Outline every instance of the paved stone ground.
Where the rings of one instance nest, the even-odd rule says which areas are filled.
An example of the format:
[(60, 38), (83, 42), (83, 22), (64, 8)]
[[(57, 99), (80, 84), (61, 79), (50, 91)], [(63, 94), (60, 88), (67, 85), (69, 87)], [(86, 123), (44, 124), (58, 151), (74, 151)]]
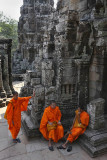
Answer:
[[(0, 108), (0, 160), (91, 160), (94, 158), (90, 158), (88, 154), (83, 150), (82, 149), (76, 142), (72, 144), (73, 149), (72, 150), (72, 151), (68, 153), (66, 150), (57, 150), (57, 146), (61, 144), (61, 142), (57, 143), (59, 144), (54, 144), (54, 151), (52, 152), (48, 150), (48, 142), (42, 138), (28, 139), (27, 138), (22, 130), (20, 131), (19, 136), (22, 142), (23, 143), (17, 144), (13, 144), (11, 137), (11, 135), (8, 129), (7, 121), (3, 118), (4, 113), (6, 109), (6, 107), (4, 108)], [(99, 157), (93, 159), (95, 160), (107, 160), (107, 154), (103, 155)], [(24, 85), (23, 84), (22, 82), (19, 83), (15, 82), (15, 86), (18, 90), (17, 89), (18, 93), (20, 90), (20, 86)], [(17, 85), (18, 83), (18, 87)]]

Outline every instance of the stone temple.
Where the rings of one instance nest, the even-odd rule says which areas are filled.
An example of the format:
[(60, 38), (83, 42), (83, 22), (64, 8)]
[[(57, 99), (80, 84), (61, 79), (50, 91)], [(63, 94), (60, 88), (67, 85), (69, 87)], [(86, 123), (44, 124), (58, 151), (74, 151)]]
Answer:
[(85, 110), (90, 114), (90, 124), (85, 134), (80, 138), (79, 142), (84, 149), (93, 157), (97, 156), (107, 151), (107, 76), (107, 0), (58, 0), (56, 10), (54, 7), (54, 0), (23, 0), (23, 5), (21, 8), (21, 16), (18, 25), (18, 34), (19, 42), (18, 51), (14, 54), (13, 69), (13, 74), (16, 73), (20, 75), (24, 74), (24, 86), (21, 90), (21, 96), (26, 96), (31, 95), (34, 90), (36, 93), (36, 97), (29, 103), (28, 110), (22, 114), (22, 125), (28, 137), (40, 136), (39, 125), (44, 108), (49, 105), (50, 100), (56, 100), (57, 104), (60, 108), (62, 113), (62, 121), (65, 131), (69, 128), (74, 117), (74, 112), (79, 105), (83, 105)]

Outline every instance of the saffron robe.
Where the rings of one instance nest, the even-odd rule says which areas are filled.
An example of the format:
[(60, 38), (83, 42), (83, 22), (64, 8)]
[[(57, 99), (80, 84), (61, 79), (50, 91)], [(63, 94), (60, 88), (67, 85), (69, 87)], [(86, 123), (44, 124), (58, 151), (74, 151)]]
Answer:
[(71, 135), (70, 133), (67, 139), (67, 140), (71, 142), (71, 143), (76, 140), (79, 136), (80, 135), (84, 133), (89, 123), (89, 117), (88, 113), (84, 111), (82, 113), (81, 111), (80, 118), (81, 123), (78, 122), (77, 113), (78, 115), (78, 110), (75, 111), (76, 115), (76, 118), (72, 129), (71, 130)]
[(21, 111), (26, 111), (27, 109), (28, 104), (29, 100), (31, 97), (31, 96), (29, 97), (22, 97), (24, 98), (18, 97), (18, 99), (16, 100), (13, 98), (11, 99), (7, 106), (6, 112), (7, 116), (8, 126), (9, 124), (9, 129), (12, 135), (12, 138), (15, 139), (16, 139), (17, 136), (20, 130), (21, 126)]
[(51, 122), (57, 122), (61, 120), (61, 116), (62, 116), (58, 106), (56, 106), (53, 110), (50, 106), (46, 108), (42, 117), (40, 125), (40, 131), (44, 137), (44, 138), (48, 140), (51, 139), (55, 142), (58, 142), (59, 139), (63, 138), (64, 134), (64, 130), (62, 125), (57, 125), (56, 129), (51, 129), (49, 132), (47, 128), (48, 121)]

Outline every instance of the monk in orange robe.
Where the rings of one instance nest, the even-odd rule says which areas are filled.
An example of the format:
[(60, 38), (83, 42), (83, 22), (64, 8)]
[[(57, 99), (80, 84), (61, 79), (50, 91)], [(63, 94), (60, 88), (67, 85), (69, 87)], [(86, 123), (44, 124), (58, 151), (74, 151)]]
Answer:
[[(78, 110), (75, 111), (75, 116), (72, 127), (71, 126), (70, 131), (67, 132), (66, 137), (68, 134), (68, 137), (65, 143), (62, 145), (56, 148), (61, 149), (66, 149), (68, 142), (72, 142), (71, 143), (77, 139), (78, 137), (84, 133), (89, 123), (89, 117), (88, 113), (82, 110), (82, 106), (81, 109), (79, 106)], [(70, 145), (67, 150), (68, 152), (72, 150), (72, 148)]]
[(18, 134), (20, 130), (21, 126), (21, 111), (26, 111), (27, 109), (28, 104), (29, 100), (30, 99), (36, 95), (35, 94), (34, 92), (32, 97), (31, 96), (29, 97), (22, 97), (24, 98), (18, 97), (18, 92), (15, 91), (13, 94), (13, 97), (10, 101), (7, 106), (6, 112), (8, 124), (9, 125), (9, 129), (11, 133), (13, 139), (13, 143), (14, 142), (18, 143), (17, 142), (21, 143), (20, 139), (18, 138), (17, 137)]
[(63, 138), (64, 134), (64, 130), (60, 120), (61, 120), (61, 113), (59, 107), (57, 106), (56, 105), (55, 101), (52, 101), (50, 106), (48, 106), (45, 110), (41, 120), (40, 127), (40, 131), (44, 137), (45, 139), (49, 140), (49, 150), (54, 151), (52, 144), (51, 145), (52, 139), (54, 142), (58, 142), (59, 139)]

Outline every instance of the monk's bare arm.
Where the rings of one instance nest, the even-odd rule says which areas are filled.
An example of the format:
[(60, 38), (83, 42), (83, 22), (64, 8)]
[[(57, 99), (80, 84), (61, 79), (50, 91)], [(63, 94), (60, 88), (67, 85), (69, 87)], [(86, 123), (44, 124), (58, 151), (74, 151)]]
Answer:
[(33, 98), (35, 97), (35, 91), (34, 91), (32, 96), (30, 97)]
[(21, 103), (23, 103), (25, 101), (35, 97), (35, 92), (33, 92), (33, 95), (28, 97), (19, 97), (20, 104)]
[(62, 115), (60, 110), (58, 106), (58, 122), (57, 122), (60, 126), (61, 124), (61, 117)]
[(76, 119), (77, 115), (75, 115), (72, 126), (71, 125), (70, 130), (72, 129)]
[(81, 123), (80, 117), (80, 113), (79, 111), (77, 115), (78, 121), (78, 123)]

